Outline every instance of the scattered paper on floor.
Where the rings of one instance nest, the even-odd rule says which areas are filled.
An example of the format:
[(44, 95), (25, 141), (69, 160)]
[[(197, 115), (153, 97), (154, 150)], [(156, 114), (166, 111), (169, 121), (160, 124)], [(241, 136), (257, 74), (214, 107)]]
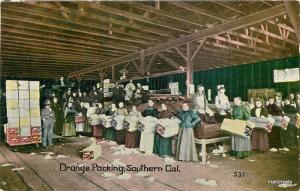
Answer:
[(148, 176), (151, 174), (147, 172), (139, 171), (141, 172), (136, 173), (136, 176), (143, 177)]
[(24, 168), (26, 167), (21, 167), (19, 168), (13, 168), (12, 171), (18, 171), (26, 169)]
[(4, 181), (2, 181), (1, 184), (2, 186), (6, 186), (4, 185), (8, 184)]
[(43, 154), (55, 154), (52, 152), (40, 152)]
[(276, 152), (279, 151), (275, 148), (272, 148), (268, 151), (272, 152)]
[(50, 160), (54, 158), (49, 154), (48, 154), (45, 156), (44, 157), (45, 160)]
[(288, 152), (291, 151), (287, 148), (286, 147), (282, 148), (277, 149), (280, 151), (284, 151)]
[(251, 162), (255, 162), (257, 160), (250, 159), (247, 161)]
[(33, 152), (28, 155), (35, 155), (37, 154)]
[(193, 181), (195, 183), (203, 185), (208, 186), (214, 187), (217, 186), (217, 182), (214, 180), (207, 180), (204, 178), (194, 178)]
[(60, 153), (57, 157), (57, 159), (62, 158), (69, 158), (69, 156), (64, 155), (60, 155)]
[(125, 166), (125, 163), (121, 162), (120, 159), (116, 159), (114, 160), (110, 163), (114, 166), (120, 167), (121, 166)]
[(154, 182), (155, 180), (155, 178), (154, 177), (150, 177), (145, 180), (148, 182)]
[(209, 167), (214, 168), (218, 168), (218, 165), (214, 164), (208, 164)]
[(126, 148), (125, 145), (121, 145), (117, 146), (109, 147), (113, 150), (114, 150), (113, 156), (114, 155), (127, 155), (136, 154), (140, 154), (139, 150), (136, 148)]
[(131, 178), (131, 174), (124, 173), (122, 174), (118, 176), (117, 175), (117, 179), (121, 179), (126, 180)]
[(224, 147), (220, 145), (219, 146), (217, 149), (213, 149), (212, 153), (215, 155), (224, 153), (225, 151), (224, 152)]
[[(114, 141), (107, 141), (109, 142), (105, 141), (105, 143), (107, 143), (109, 145), (116, 145), (118, 144)], [(100, 141), (100, 143), (101, 143), (101, 142)]]
[(173, 164), (177, 162), (173, 159), (175, 158), (169, 157), (168, 156), (164, 158), (164, 162), (167, 164)]
[(103, 177), (108, 178), (112, 178), (116, 176), (115, 174), (108, 172), (106, 172), (100, 175)]
[(13, 166), (13, 164), (9, 163), (5, 163), (0, 165), (2, 166), (0, 167), (4, 167)]

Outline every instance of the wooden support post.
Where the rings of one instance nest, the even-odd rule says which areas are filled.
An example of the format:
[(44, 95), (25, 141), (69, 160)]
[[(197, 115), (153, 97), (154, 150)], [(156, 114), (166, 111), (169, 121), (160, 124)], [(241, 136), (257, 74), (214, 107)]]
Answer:
[(153, 54), (150, 61), (149, 62), (147, 67), (146, 68), (145, 73), (151, 72), (150, 71), (151, 67), (156, 57), (156, 54)]
[(191, 97), (190, 92), (190, 85), (193, 84), (193, 69), (191, 57), (191, 44), (189, 43), (187, 43), (186, 48), (186, 59), (187, 57), (186, 61), (187, 71), (186, 69), (187, 75), (186, 83), (187, 87), (187, 97), (189, 98)]
[(160, 10), (160, 0), (156, 0), (155, 3), (155, 8), (159, 10)]
[(98, 72), (101, 82), (103, 82), (103, 81), (105, 77), (105, 72), (103, 72), (102, 70)]
[(141, 59), (140, 70), (140, 74), (143, 76), (145, 73), (145, 59), (144, 50), (141, 50)]
[(115, 65), (112, 65), (112, 81), (116, 80), (115, 79)]

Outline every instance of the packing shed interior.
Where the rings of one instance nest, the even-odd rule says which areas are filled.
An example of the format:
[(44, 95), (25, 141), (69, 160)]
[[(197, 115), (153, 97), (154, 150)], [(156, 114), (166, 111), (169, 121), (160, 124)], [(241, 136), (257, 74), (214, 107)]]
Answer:
[(186, 91), (186, 83), (203, 84), (212, 91), (212, 96), (216, 95), (216, 86), (223, 83), (228, 90), (228, 96), (232, 98), (238, 95), (247, 100), (247, 90), (251, 88), (274, 88), (285, 95), (291, 91), (295, 92), (299, 90), (299, 82), (281, 83), (273, 83), (273, 69), (299, 68), (299, 42), (300, 38), (299, 5), (296, 1), (178, 1), (154, 1), (136, 2), (132, 1), (60, 2), (44, 2), (5, 2), (1, 4), (1, 79), (26, 79), (30, 78), (56, 80), (61, 76), (79, 80), (93, 80), (98, 81), (107, 78), (117, 81), (123, 73), (119, 71), (126, 71), (128, 79), (134, 79), (150, 85), (150, 89), (158, 89), (167, 88), (169, 82), (179, 81), (182, 93)]

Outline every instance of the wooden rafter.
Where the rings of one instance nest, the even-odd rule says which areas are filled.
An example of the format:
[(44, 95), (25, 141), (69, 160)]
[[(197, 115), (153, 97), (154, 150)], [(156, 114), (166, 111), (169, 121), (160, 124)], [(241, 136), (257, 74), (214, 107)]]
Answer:
[(196, 7), (182, 1), (168, 1), (168, 3), (169, 3), (182, 8), (199, 14), (204, 15), (211, 18), (224, 22), (222, 21), (226, 21), (224, 19), (218, 16), (216, 16), (211, 12), (206, 10), (199, 7)]
[[(284, 4), (288, 14), (291, 22), (293, 24), (294, 30), (295, 28), (297, 38), (299, 43), (300, 43), (300, 17), (299, 15), (300, 11), (300, 7), (299, 2), (295, 1), (284, 1)], [(298, 12), (297, 10), (298, 7)]]
[[(171, 41), (148, 48), (144, 50), (145, 56), (147, 56), (177, 46), (191, 42), (201, 39), (210, 37), (230, 31), (250, 26), (262, 21), (267, 20), (276, 16), (281, 15), (285, 13), (285, 9), (283, 5), (279, 5), (274, 7), (249, 15), (230, 21), (221, 24), (214, 27), (202, 30)], [(100, 67), (110, 65), (123, 63), (128, 61), (137, 59), (139, 57), (139, 53), (132, 53), (132, 54), (112, 60), (111, 61), (90, 67), (71, 73), (67, 76), (72, 77), (77, 75), (91, 72), (98, 69)]]

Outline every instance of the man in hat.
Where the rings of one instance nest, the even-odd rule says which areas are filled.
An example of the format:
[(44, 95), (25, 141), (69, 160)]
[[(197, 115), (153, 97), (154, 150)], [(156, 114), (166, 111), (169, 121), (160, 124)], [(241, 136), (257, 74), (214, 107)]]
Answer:
[(54, 124), (55, 122), (55, 117), (53, 109), (51, 109), (51, 102), (48, 98), (45, 102), (45, 107), (41, 110), (42, 126), (42, 143), (43, 147), (51, 146), (53, 145), (52, 141)]
[(4, 124), (8, 123), (7, 122), (7, 115), (6, 104), (6, 100), (5, 95), (2, 89), (0, 89), (0, 143), (2, 140), (3, 142), (5, 138), (4, 129)]

